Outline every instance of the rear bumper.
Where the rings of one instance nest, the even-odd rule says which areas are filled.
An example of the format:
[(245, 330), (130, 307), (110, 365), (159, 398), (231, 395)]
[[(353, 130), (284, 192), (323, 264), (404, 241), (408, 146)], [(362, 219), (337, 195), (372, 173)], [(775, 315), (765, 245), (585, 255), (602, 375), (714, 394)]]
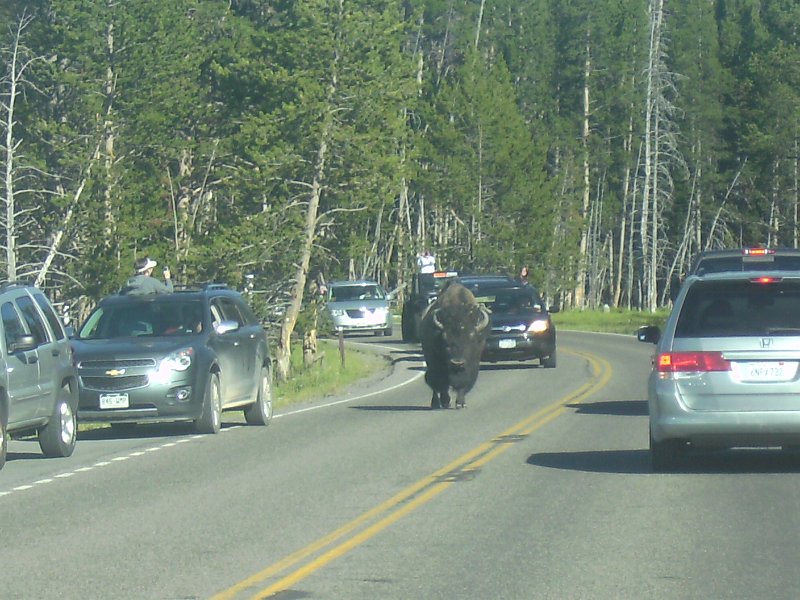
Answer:
[(697, 446), (754, 447), (793, 445), (800, 444), (800, 402), (797, 410), (749, 411), (702, 411), (692, 410), (682, 405), (673, 398), (654, 400), (652, 396), (649, 402), (649, 419), (651, 435), (655, 441), (660, 442), (671, 439), (679, 439), (686, 440)]

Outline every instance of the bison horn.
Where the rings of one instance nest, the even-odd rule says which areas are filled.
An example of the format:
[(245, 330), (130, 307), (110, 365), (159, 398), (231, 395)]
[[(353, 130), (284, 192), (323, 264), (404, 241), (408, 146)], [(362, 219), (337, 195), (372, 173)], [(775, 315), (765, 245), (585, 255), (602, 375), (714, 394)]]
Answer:
[(438, 309), (437, 309), (433, 311), (432, 316), (433, 321), (436, 327), (440, 329), (444, 329), (443, 325), (438, 318)]
[(479, 311), (481, 315), (481, 319), (477, 325), (477, 330), (480, 331), (487, 327), (489, 324), (489, 315), (485, 309), (481, 308)]

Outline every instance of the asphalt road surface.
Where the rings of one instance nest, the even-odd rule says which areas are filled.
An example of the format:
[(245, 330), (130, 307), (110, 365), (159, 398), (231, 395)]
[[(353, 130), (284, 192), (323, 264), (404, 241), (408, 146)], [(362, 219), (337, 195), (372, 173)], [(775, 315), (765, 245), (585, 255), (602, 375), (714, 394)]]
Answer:
[(71, 459), (42, 459), (36, 441), (11, 441), (7, 464), (0, 474), (0, 599), (230, 599), (272, 597), (282, 599), (526, 599), (797, 598), (800, 593), (797, 557), (800, 546), (800, 457), (778, 451), (741, 452), (699, 457), (680, 473), (654, 475), (649, 468), (645, 384), (653, 348), (627, 336), (559, 332), (558, 368), (546, 370), (530, 363), (484, 365), (465, 409), (431, 411), (418, 347), (389, 338), (355, 337), (347, 340), (389, 355), (394, 366), (340, 396), (323, 398), (279, 413), (268, 428), (246, 427), (240, 413), (226, 414), (221, 435), (195, 435), (185, 426), (138, 427), (128, 435), (105, 429), (82, 434)]

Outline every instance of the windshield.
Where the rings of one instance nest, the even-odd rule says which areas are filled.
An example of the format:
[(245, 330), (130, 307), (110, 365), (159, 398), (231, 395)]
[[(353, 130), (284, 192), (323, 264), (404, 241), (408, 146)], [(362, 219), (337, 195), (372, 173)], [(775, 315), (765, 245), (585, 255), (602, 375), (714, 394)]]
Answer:
[(538, 294), (533, 288), (529, 288), (501, 289), (493, 290), (475, 298), (479, 301), (484, 303), (486, 307), (494, 313), (509, 313), (511, 314), (522, 311), (537, 310), (542, 310), (542, 304)]
[(381, 287), (376, 284), (355, 284), (353, 285), (339, 285), (331, 287), (330, 296), (330, 302), (336, 302), (358, 300), (384, 299), (385, 295)]
[(159, 336), (186, 336), (201, 333), (203, 329), (202, 306), (200, 301), (187, 301), (181, 302), (157, 303), (153, 302), (124, 304), (100, 307), (92, 313), (78, 332), (78, 339), (107, 339), (124, 337)]

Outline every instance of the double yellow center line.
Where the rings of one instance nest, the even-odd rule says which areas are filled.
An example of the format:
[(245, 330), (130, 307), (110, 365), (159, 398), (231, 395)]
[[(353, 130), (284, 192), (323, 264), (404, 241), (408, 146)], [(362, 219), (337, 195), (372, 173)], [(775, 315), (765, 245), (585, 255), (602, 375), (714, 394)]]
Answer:
[[(588, 361), (592, 372), (589, 380), (573, 392), (524, 419), (492, 439), (476, 447), (447, 465), (399, 492), (394, 496), (334, 531), (214, 596), (212, 600), (230, 600), (241, 597), (263, 599), (291, 587), (314, 572), (350, 551), (447, 489), (456, 482), (468, 476), (507, 450), (511, 444), (524, 438), (562, 414), (567, 409), (567, 405), (581, 402), (604, 387), (611, 378), (612, 370), (608, 362), (595, 356), (578, 352), (571, 352)], [(291, 571), (265, 588), (257, 589), (267, 580), (275, 577), (286, 571)]]

